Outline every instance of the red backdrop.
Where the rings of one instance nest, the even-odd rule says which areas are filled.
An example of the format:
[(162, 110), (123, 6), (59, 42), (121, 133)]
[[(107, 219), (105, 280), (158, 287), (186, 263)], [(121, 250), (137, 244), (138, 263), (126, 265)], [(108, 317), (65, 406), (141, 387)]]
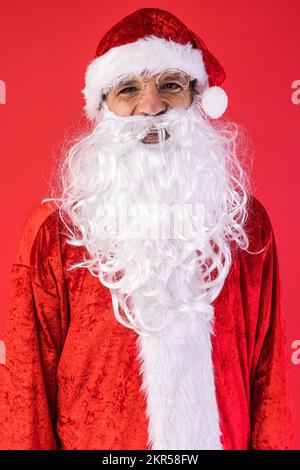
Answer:
[[(225, 68), (228, 77), (224, 85), (229, 97), (227, 117), (243, 124), (250, 132), (256, 151), (254, 167), (255, 194), (265, 206), (270, 216), (276, 235), (281, 271), (283, 304), (286, 313), (297, 439), (297, 449), (300, 449), (300, 407), (296, 400), (300, 384), (300, 317), (298, 307), (300, 300), (298, 269), (300, 254), (297, 248), (300, 228), (299, 215), (299, 197), (300, 143), (299, 139), (300, 107), (300, 69), (298, 45), (300, 41), (299, 15), (300, 11), (300, 0), (253, 0), (249, 2), (235, 0), (204, 2), (168, 0), (157, 2), (132, 1), (123, 4), (98, 0), (53, 0), (46, 2), (35, 0), (1, 0), (0, 81), (1, 219), (1, 306), (0, 339), (3, 333), (7, 316), (7, 296), (10, 266), (22, 223), (32, 206), (48, 194), (49, 175), (59, 146), (82, 117), (84, 75), (87, 64), (92, 60), (98, 41), (103, 33), (122, 17), (139, 8), (153, 6), (169, 10), (200, 35)], [(298, 345), (299, 353), (292, 348)]]

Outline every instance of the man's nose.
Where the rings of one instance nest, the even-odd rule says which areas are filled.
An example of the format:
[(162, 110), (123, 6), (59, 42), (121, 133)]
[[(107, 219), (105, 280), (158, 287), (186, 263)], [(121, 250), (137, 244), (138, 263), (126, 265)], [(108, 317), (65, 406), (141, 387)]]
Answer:
[(160, 94), (154, 81), (146, 81), (144, 87), (144, 91), (135, 109), (134, 114), (151, 115), (163, 114), (168, 108), (168, 105), (165, 100), (163, 100)]

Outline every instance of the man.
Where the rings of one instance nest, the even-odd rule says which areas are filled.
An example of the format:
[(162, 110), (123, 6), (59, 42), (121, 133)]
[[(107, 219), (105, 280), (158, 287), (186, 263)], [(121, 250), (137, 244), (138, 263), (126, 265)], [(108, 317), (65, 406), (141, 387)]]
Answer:
[(280, 289), (275, 239), (269, 218), (261, 203), (250, 194), (249, 180), (237, 157), (239, 130), (233, 123), (218, 120), (227, 107), (227, 96), (220, 86), (225, 78), (224, 70), (199, 37), (168, 12), (147, 7), (129, 15), (112, 28), (100, 41), (95, 58), (87, 68), (85, 93), (85, 110), (93, 125), (92, 129), (72, 143), (60, 169), (61, 186), (54, 203), (45, 202), (33, 210), (24, 227), (12, 273), (11, 308), (5, 337), (6, 363), (1, 366), (1, 448), (21, 449), (289, 449), (292, 445), (292, 433), (285, 328), (280, 302)]

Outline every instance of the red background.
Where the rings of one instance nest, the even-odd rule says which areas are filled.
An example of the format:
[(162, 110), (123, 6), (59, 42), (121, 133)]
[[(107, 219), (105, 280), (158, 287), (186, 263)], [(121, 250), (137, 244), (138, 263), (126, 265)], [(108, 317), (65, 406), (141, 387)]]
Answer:
[(292, 342), (300, 339), (300, 318), (299, 311), (300, 295), (298, 270), (300, 255), (297, 245), (299, 241), (299, 170), (300, 142), (299, 138), (300, 104), (292, 103), (292, 83), (300, 78), (299, 50), (300, 38), (299, 18), (300, 0), (253, 0), (249, 2), (238, 0), (220, 0), (197, 2), (193, 0), (178, 1), (174, 0), (156, 2), (132, 1), (123, 4), (98, 0), (54, 0), (42, 2), (38, 0), (1, 0), (0, 77), (6, 84), (6, 104), (0, 104), (1, 200), (1, 304), (0, 337), (3, 333), (7, 316), (7, 296), (10, 266), (22, 224), (31, 207), (49, 194), (47, 191), (50, 171), (54, 163), (54, 157), (63, 141), (82, 119), (84, 75), (87, 64), (93, 59), (98, 40), (115, 22), (138, 8), (154, 6), (168, 10), (197, 32), (224, 67), (228, 77), (224, 85), (229, 97), (227, 117), (244, 125), (250, 132), (256, 151), (254, 165), (255, 194), (265, 206), (270, 216), (276, 235), (281, 272), (283, 304), (286, 315), (297, 439), (296, 448), (300, 450), (300, 406), (297, 401), (300, 379), (300, 366), (292, 363)]

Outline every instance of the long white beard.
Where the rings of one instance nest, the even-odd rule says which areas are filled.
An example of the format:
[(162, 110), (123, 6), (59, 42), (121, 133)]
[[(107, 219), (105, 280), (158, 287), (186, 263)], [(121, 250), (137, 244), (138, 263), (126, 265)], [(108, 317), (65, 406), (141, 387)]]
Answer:
[[(234, 240), (243, 250), (248, 248), (248, 240), (243, 228), (247, 215), (247, 178), (236, 157), (235, 141), (237, 129), (224, 126), (218, 129), (206, 122), (195, 101), (188, 110), (174, 108), (163, 115), (147, 117), (139, 116), (119, 117), (106, 110), (101, 121), (92, 132), (73, 145), (61, 168), (63, 188), (60, 210), (62, 219), (66, 213), (72, 221), (70, 244), (86, 246), (90, 258), (71, 267), (85, 267), (110, 289), (115, 316), (120, 323), (143, 335), (164, 334), (170, 324), (183, 319), (190, 332), (195, 321), (211, 322), (213, 314), (212, 303), (222, 288), (232, 262), (230, 244)], [(161, 226), (170, 214), (169, 209), (176, 204), (180, 205), (197, 204), (204, 208), (204, 225), (199, 222), (199, 232), (205, 228), (205, 235), (202, 243), (183, 235), (181, 239), (169, 238), (128, 238), (118, 227), (118, 215), (142, 204), (144, 209), (153, 203), (161, 210), (151, 213), (151, 226)], [(140, 141), (151, 128), (159, 128), (160, 144), (145, 144)], [(137, 222), (135, 218), (126, 217), (128, 234), (132, 234)], [(149, 212), (145, 210), (139, 216), (139, 224), (149, 226)], [(177, 335), (189, 334), (180, 327)], [(194, 214), (193, 223), (197, 230), (197, 219)], [(171, 136), (164, 141), (165, 130)]]

